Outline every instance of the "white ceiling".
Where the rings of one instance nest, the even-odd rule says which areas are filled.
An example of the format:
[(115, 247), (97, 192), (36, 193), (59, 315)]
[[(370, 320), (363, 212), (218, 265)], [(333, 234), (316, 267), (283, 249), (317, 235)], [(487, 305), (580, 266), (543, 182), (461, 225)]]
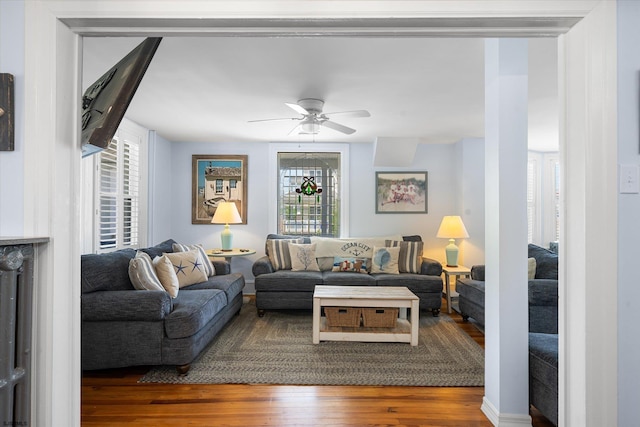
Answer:
[[(249, 120), (299, 116), (284, 102), (295, 103), (302, 98), (319, 98), (325, 101), (324, 112), (366, 109), (372, 114), (369, 118), (335, 117), (335, 121), (356, 129), (355, 134), (347, 135), (323, 127), (314, 141), (369, 143), (382, 136), (386, 142), (398, 138), (416, 138), (422, 143), (452, 143), (466, 137), (482, 137), (484, 133), (484, 39), (400, 38), (351, 38), (329, 37), (298, 38), (224, 37), (165, 37), (162, 42), (126, 114), (132, 120), (175, 142), (311, 141), (314, 136), (289, 133), (297, 122), (291, 121), (248, 123)], [(558, 145), (557, 66), (555, 39), (530, 39), (530, 115), (529, 148), (541, 151), (556, 151)], [(84, 41), (83, 91), (138, 44), (142, 38), (126, 38), (86, 37)]]

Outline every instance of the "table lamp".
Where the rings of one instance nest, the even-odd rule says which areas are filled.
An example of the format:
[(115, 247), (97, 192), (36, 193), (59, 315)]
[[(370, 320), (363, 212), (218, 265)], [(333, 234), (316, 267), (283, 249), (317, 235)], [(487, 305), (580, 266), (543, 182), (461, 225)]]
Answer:
[(221, 234), (221, 247), (222, 251), (232, 251), (232, 234), (229, 225), (231, 223), (241, 223), (242, 220), (234, 202), (220, 202), (218, 205), (211, 221), (214, 224), (225, 224), (225, 227)]
[(444, 216), (437, 233), (437, 238), (449, 238), (449, 244), (445, 247), (446, 255), (446, 265), (449, 267), (454, 267), (458, 266), (458, 256), (459, 250), (455, 243), (455, 238), (468, 238), (469, 236), (460, 216)]

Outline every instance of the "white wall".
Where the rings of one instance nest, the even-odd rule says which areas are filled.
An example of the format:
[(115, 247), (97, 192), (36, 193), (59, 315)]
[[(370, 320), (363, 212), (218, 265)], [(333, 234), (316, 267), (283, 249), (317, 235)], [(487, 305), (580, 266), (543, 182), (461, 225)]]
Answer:
[(484, 139), (478, 138), (468, 138), (456, 143), (458, 155), (453, 167), (457, 170), (458, 195), (457, 214), (461, 215), (466, 228), (470, 237), (462, 240), (460, 244), (460, 263), (468, 267), (485, 263), (485, 165), (485, 146)]
[(172, 237), (172, 206), (171, 202), (172, 194), (169, 194), (168, 190), (172, 189), (172, 183), (173, 179), (172, 172), (173, 163), (172, 158), (172, 146), (171, 142), (161, 137), (154, 131), (150, 131), (148, 140), (149, 178), (148, 187), (149, 191), (148, 206), (149, 217), (148, 226), (148, 242), (149, 246), (159, 243)]
[[(637, 338), (636, 326), (640, 320), (637, 303), (640, 299), (640, 289), (636, 265), (640, 256), (638, 245), (640, 241), (640, 227), (637, 222), (640, 217), (640, 194), (618, 194), (618, 201), (618, 362), (618, 404), (619, 426), (636, 426), (640, 417), (640, 405), (638, 405), (638, 384), (640, 384), (640, 342)], [(618, 1), (618, 164), (640, 164), (640, 147), (639, 126), (640, 114), (638, 101), (640, 90), (640, 56), (637, 49), (640, 42), (640, 1)]]
[[(164, 191), (164, 199), (154, 202), (153, 212), (171, 212), (170, 237), (185, 243), (201, 243), (207, 247), (218, 247), (220, 243), (220, 233), (223, 227), (219, 225), (191, 224), (191, 156), (195, 154), (248, 154), (248, 221), (246, 225), (237, 224), (231, 226), (234, 236), (234, 246), (255, 248), (256, 255), (232, 259), (232, 271), (244, 273), (247, 282), (246, 293), (254, 293), (251, 269), (253, 261), (264, 254), (265, 235), (277, 231), (269, 229), (267, 210), (270, 193), (267, 183), (269, 146), (265, 143), (171, 143), (170, 166), (167, 162), (162, 171), (156, 170), (156, 178), (163, 175), (171, 177), (170, 191)], [(350, 149), (350, 236), (368, 236), (386, 234), (420, 234), (425, 242), (425, 256), (445, 261), (444, 248), (447, 242), (435, 237), (438, 227), (443, 216), (457, 212), (455, 192), (457, 178), (454, 166), (457, 162), (455, 145), (419, 145), (413, 163), (406, 170), (428, 170), (428, 214), (375, 214), (375, 172), (386, 170), (403, 170), (398, 168), (373, 168), (374, 144), (367, 144), (351, 144)], [(163, 240), (154, 236), (154, 243)], [(154, 230), (158, 228), (154, 218)]]
[(15, 150), (11, 152), (7, 151), (0, 152), (0, 235), (9, 236), (21, 236), (24, 231), (24, 199), (23, 194), (24, 160), (24, 109), (20, 107), (24, 102), (24, 2), (20, 1), (4, 0), (0, 2), (0, 72), (14, 75), (15, 114)]

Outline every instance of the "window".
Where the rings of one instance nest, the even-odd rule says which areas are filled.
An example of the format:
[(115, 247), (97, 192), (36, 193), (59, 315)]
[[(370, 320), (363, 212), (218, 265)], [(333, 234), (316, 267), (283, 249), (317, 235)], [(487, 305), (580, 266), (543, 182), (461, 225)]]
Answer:
[(278, 233), (293, 235), (340, 236), (340, 216), (341, 210), (339, 194), (339, 183), (341, 159), (340, 153), (332, 152), (279, 152), (277, 156), (278, 168)]
[(146, 192), (142, 192), (143, 186), (142, 161), (142, 139), (133, 133), (119, 129), (107, 148), (95, 156), (97, 160), (95, 187), (96, 207), (96, 231), (94, 239), (97, 253), (128, 247), (135, 248), (146, 243), (146, 233), (144, 229), (144, 219)]
[(527, 181), (527, 209), (528, 231), (528, 241), (543, 247), (548, 247), (551, 242), (559, 241), (560, 191), (560, 165), (557, 153), (540, 153), (530, 152), (528, 160)]

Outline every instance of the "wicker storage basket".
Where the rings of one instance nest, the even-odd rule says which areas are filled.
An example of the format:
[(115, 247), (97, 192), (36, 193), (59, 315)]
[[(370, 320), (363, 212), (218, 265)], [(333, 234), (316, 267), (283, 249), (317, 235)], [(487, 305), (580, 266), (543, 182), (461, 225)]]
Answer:
[(391, 328), (395, 327), (399, 312), (398, 308), (363, 308), (362, 317), (363, 315), (363, 327), (380, 327)]
[(325, 314), (327, 321), (327, 326), (332, 327), (360, 327), (362, 308), (342, 307), (324, 307)]

